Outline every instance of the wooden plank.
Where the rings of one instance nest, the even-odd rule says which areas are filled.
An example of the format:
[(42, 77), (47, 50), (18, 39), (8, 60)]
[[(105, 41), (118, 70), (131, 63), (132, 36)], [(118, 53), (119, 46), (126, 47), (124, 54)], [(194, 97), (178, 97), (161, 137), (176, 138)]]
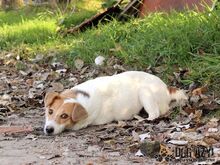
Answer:
[(114, 6), (109, 8), (105, 11), (101, 13), (99, 13), (89, 19), (86, 20), (80, 24), (67, 30), (64, 35), (68, 34), (72, 34), (77, 32), (81, 32), (93, 26), (97, 26), (98, 24), (98, 23), (102, 22), (103, 23), (108, 21), (111, 20), (116, 17), (120, 14), (121, 10), (119, 6)]

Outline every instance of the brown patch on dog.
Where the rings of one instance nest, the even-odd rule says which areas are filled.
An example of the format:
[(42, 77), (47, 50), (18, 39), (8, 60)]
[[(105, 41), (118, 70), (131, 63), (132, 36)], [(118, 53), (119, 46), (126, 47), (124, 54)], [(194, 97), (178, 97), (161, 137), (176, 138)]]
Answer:
[(48, 92), (45, 97), (44, 101), (45, 107), (47, 107), (51, 105), (51, 103), (52, 105), (55, 99), (60, 97), (59, 94), (60, 93), (54, 92)]
[[(169, 87), (167, 88), (170, 94), (173, 94), (177, 92), (177, 88), (173, 87)], [(172, 99), (169, 104), (169, 107), (173, 107), (171, 106), (175, 105), (176, 99)]]
[(173, 87), (169, 87), (167, 88), (170, 94), (172, 94), (176, 93), (177, 89), (178, 88)]
[[(63, 100), (60, 96), (59, 98), (54, 99), (52, 104), (49, 105), (46, 109), (46, 115), (49, 120), (53, 119), (53, 121), (56, 117), (57, 113), (58, 113), (60, 108), (64, 101), (64, 98)], [(51, 114), (49, 114), (49, 110), (51, 110), (54, 112)]]
[[(71, 127), (74, 123), (74, 121), (72, 119), (73, 110), (75, 105), (75, 103), (67, 103), (65, 104), (59, 108), (54, 117), (56, 118), (54, 119), (57, 124), (60, 124), (65, 125), (66, 128)], [(64, 119), (61, 116), (64, 114), (68, 115), (68, 117)]]
[(72, 120), (75, 122), (82, 120), (88, 117), (88, 113), (87, 112), (83, 106), (77, 103), (75, 103), (72, 115)]

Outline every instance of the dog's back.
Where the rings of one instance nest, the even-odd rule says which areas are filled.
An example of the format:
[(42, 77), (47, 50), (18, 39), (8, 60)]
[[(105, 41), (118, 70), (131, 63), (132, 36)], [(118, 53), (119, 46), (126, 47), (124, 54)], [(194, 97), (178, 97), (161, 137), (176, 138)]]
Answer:
[(133, 71), (129, 71), (117, 75), (102, 77), (91, 80), (76, 86), (71, 89), (76, 90), (83, 90), (87, 92), (90, 96), (89, 100), (85, 101), (86, 98), (79, 96), (78, 101), (87, 109), (89, 116), (93, 116), (91, 119), (92, 124), (102, 124), (110, 122), (114, 120), (126, 120), (131, 118), (141, 110), (143, 106), (140, 101), (139, 91), (144, 91), (154, 98), (158, 105), (161, 105), (160, 108), (163, 112), (166, 105), (165, 109), (167, 110), (170, 99), (167, 88), (166, 84), (162, 80), (155, 76), (144, 72)]

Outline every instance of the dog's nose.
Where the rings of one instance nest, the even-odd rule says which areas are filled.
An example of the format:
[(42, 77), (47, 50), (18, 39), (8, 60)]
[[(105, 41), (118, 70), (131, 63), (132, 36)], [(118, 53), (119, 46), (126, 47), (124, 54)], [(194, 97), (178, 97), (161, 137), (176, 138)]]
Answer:
[(54, 128), (51, 126), (47, 126), (46, 129), (46, 133), (51, 134), (54, 132)]

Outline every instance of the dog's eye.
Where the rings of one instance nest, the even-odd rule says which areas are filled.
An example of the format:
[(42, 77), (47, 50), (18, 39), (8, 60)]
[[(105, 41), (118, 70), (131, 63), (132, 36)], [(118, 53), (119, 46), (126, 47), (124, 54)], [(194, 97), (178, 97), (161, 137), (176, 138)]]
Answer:
[(48, 112), (50, 115), (53, 114), (53, 110), (51, 109), (50, 108)]
[(64, 119), (68, 118), (68, 115), (65, 113), (60, 116), (60, 117)]

